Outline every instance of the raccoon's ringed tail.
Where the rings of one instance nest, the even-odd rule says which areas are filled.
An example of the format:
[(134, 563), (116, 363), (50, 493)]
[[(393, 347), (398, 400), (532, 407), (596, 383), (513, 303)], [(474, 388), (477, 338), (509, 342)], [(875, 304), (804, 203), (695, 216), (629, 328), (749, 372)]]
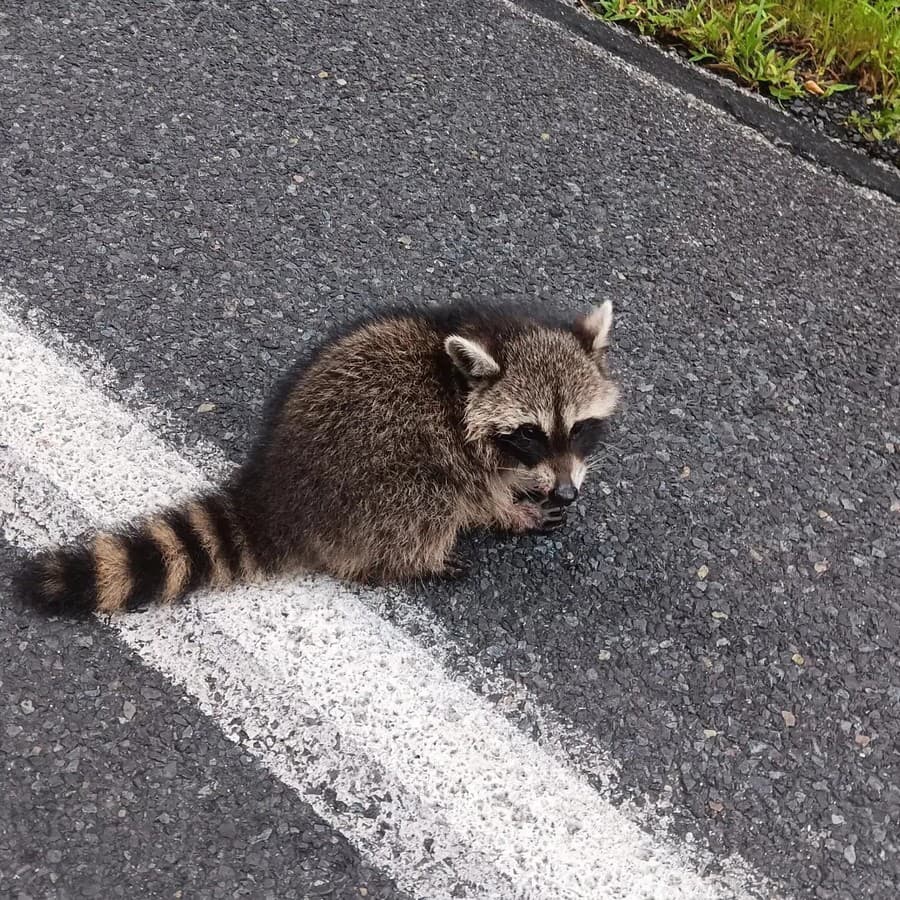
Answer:
[[(134, 584), (128, 550), (122, 537), (110, 534), (99, 534), (94, 540), (92, 550), (94, 569), (96, 600), (96, 606), (99, 612), (111, 613), (125, 607), (134, 589)], [(68, 579), (64, 559), (57, 559), (55, 568), (61, 573), (63, 586), (68, 588)]]
[(191, 574), (192, 564), (189, 554), (189, 550), (178, 538), (170, 525), (163, 519), (155, 519), (148, 522), (147, 529), (149, 535), (161, 553), (165, 576), (159, 600), (169, 604), (184, 594)]
[(211, 494), (191, 501), (184, 506), (164, 511), (119, 532), (102, 532), (82, 546), (60, 548), (46, 552), (34, 559), (23, 574), (21, 588), (32, 604), (54, 611), (85, 609), (109, 614), (150, 602), (172, 603), (203, 586), (223, 587), (252, 576), (256, 570), (238, 518), (227, 497)]
[[(232, 583), (234, 579), (216, 535), (213, 523), (203, 504), (197, 501), (188, 504), (187, 513), (190, 525), (198, 537), (204, 551), (207, 555), (211, 563), (210, 586), (214, 588), (223, 588)], [(240, 575), (245, 576), (251, 574), (245, 560), (242, 559)]]

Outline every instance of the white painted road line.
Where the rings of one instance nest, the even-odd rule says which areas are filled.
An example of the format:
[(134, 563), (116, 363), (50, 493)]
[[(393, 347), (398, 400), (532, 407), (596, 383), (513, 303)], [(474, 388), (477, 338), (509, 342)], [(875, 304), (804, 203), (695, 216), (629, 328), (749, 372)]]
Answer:
[[(770, 895), (743, 874), (706, 879), (696, 872), (677, 848), (656, 842), (598, 795), (580, 775), (531, 742), (487, 703), (454, 678), (422, 647), (367, 608), (352, 592), (322, 578), (205, 594), (187, 605), (119, 618), (113, 624), (124, 643), (186, 691), (229, 737), (239, 741), (357, 846), (365, 858), (418, 898), (444, 898), (462, 881), (471, 897), (599, 900), (603, 898), (701, 898)], [(29, 549), (71, 536), (81, 523), (110, 524), (185, 495), (205, 484), (201, 472), (157, 440), (144, 425), (93, 387), (85, 376), (0, 311), (0, 513), (6, 538)]]

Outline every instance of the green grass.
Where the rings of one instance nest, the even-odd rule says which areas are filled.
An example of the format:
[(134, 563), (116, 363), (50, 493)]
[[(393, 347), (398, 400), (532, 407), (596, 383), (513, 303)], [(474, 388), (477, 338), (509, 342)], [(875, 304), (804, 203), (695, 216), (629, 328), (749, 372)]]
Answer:
[(871, 94), (873, 101), (870, 113), (852, 116), (850, 123), (871, 139), (900, 141), (900, 2), (896, 0), (742, 0), (582, 0), (583, 4), (603, 18), (633, 24), (643, 33), (678, 42), (690, 49), (693, 60), (731, 74), (753, 87), (763, 87), (780, 100), (807, 95), (825, 96), (856, 86)]

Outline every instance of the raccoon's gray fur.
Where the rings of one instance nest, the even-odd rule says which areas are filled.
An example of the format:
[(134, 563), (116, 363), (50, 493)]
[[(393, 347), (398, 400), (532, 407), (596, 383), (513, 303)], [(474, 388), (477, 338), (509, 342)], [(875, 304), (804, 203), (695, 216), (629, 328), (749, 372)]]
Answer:
[(495, 308), (457, 305), (434, 310), (397, 311), (371, 318), (329, 342), (290, 375), (274, 399), (257, 445), (247, 462), (221, 489), (117, 531), (100, 533), (80, 545), (50, 551), (33, 559), (24, 574), (24, 586), (32, 601), (50, 609), (95, 609), (110, 613), (155, 600), (171, 602), (204, 585), (222, 586), (236, 581), (293, 570), (315, 571), (358, 582), (400, 581), (449, 574), (455, 569), (454, 546), (462, 530), (485, 526), (518, 533), (561, 525), (565, 507), (576, 498), (605, 420), (617, 406), (618, 390), (607, 374), (605, 359), (613, 311), (609, 301), (574, 322), (556, 321), (544, 315)]

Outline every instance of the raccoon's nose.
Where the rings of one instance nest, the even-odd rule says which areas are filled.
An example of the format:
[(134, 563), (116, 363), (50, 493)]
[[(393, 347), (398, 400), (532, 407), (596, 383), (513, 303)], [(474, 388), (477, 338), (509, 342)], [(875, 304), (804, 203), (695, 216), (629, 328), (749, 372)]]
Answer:
[(578, 491), (576, 487), (571, 483), (556, 485), (549, 496), (552, 501), (561, 505), (568, 505), (572, 503), (577, 499)]

